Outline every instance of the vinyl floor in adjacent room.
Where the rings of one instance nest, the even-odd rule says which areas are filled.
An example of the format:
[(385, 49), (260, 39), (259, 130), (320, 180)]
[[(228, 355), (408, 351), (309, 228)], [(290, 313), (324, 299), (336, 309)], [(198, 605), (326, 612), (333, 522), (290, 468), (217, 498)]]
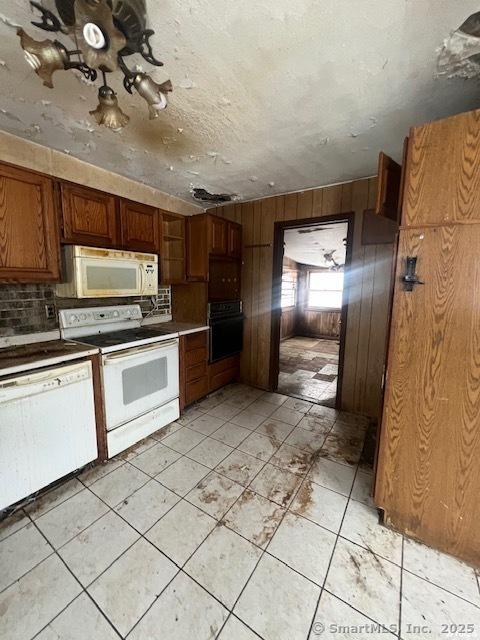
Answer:
[(280, 342), (280, 361), (278, 387), (278, 392), (326, 406), (335, 407), (337, 387), (339, 352), (339, 341), (334, 339), (322, 339), (296, 336)]
[[(7, 640), (114, 640), (120, 638), (135, 640), (304, 640), (350, 638), (446, 639), (480, 637), (480, 591), (474, 569), (405, 538), (381, 526), (369, 495), (373, 472), (361, 460), (366, 420), (282, 395), (266, 393), (240, 385), (231, 385), (189, 409), (181, 419), (105, 465), (90, 468), (38, 498), (0, 523), (0, 638)], [(474, 632), (456, 633), (451, 625), (474, 625)]]

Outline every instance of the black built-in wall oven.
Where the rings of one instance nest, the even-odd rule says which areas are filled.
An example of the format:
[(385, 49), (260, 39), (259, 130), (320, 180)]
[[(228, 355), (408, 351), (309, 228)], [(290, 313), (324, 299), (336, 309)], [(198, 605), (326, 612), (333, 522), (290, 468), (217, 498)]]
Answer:
[(208, 306), (208, 317), (210, 329), (210, 347), (209, 358), (210, 362), (215, 362), (224, 358), (230, 356), (240, 353), (243, 347), (243, 330), (244, 316), (242, 310), (242, 303), (239, 299), (234, 301), (214, 302), (210, 302)]

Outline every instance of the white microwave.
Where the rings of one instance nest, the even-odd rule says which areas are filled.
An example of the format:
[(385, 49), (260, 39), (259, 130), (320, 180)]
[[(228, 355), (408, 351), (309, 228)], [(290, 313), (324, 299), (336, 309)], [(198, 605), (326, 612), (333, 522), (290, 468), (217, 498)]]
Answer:
[(71, 245), (66, 245), (62, 251), (62, 260), (63, 282), (56, 285), (56, 293), (59, 297), (78, 298), (99, 298), (150, 295), (156, 295), (158, 291), (158, 256), (153, 254)]

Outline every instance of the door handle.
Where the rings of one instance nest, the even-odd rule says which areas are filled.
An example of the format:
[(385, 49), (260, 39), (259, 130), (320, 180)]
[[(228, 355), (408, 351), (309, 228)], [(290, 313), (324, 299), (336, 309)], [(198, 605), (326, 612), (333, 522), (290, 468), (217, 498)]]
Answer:
[(417, 257), (415, 256), (406, 256), (406, 269), (404, 274), (401, 279), (404, 286), (404, 290), (409, 292), (413, 291), (414, 285), (421, 285), (426, 284), (419, 279), (416, 273)]

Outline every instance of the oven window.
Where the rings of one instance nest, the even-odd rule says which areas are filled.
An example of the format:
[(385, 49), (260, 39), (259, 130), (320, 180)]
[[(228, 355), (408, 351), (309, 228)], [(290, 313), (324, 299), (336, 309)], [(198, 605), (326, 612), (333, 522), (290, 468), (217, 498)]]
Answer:
[(138, 400), (159, 392), (167, 387), (168, 383), (167, 364), (167, 357), (157, 359), (122, 370), (123, 402), (125, 406)]
[(137, 267), (119, 267), (97, 266), (86, 266), (87, 289), (92, 291), (96, 290), (100, 291), (117, 290), (137, 290)]

